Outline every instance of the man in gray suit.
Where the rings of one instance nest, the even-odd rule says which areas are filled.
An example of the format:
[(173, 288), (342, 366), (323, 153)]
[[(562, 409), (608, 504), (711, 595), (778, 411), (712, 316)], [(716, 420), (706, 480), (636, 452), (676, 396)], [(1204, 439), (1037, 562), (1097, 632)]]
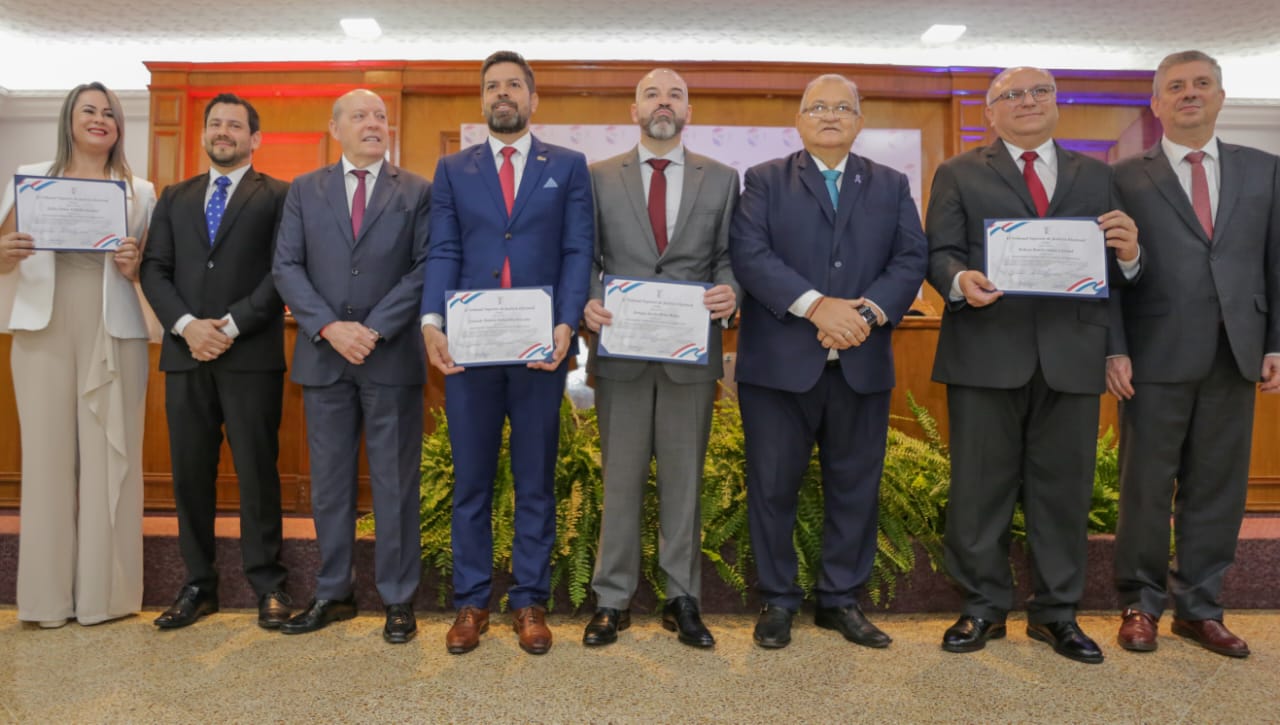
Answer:
[(639, 81), (630, 114), (642, 132), (637, 148), (591, 166), (597, 229), (590, 297), (583, 316), (593, 333), (612, 323), (612, 314), (604, 308), (602, 275), (711, 284), (702, 297), (711, 321), (706, 365), (656, 362), (602, 356), (594, 339), (587, 369), (594, 374), (603, 459), (604, 501), (600, 543), (592, 585), (599, 607), (584, 633), (583, 644), (590, 646), (609, 644), (630, 624), (629, 604), (639, 580), (641, 508), (651, 459), (656, 459), (660, 507), (660, 565), (668, 579), (662, 624), (687, 645), (711, 648), (715, 640), (700, 620), (701, 524), (699, 504), (704, 460), (717, 382), (723, 373), (720, 326), (735, 312), (738, 289), (730, 268), (727, 233), (739, 191), (739, 175), (729, 167), (683, 148), (681, 133), (691, 114), (686, 82), (673, 70), (655, 69)]
[(1021, 67), (997, 74), (988, 91), (986, 116), (999, 140), (946, 161), (935, 173), (926, 225), (930, 248), (929, 281), (946, 300), (932, 379), (947, 385), (952, 476), (944, 539), (946, 570), (966, 593), (962, 616), (943, 636), (943, 650), (969, 653), (1006, 634), (1005, 617), (1013, 605), (1013, 583), (1008, 558), (1009, 528), (1016, 502), (1022, 503), (1033, 562), (1033, 594), (1028, 603), (1028, 637), (1049, 643), (1062, 656), (1088, 663), (1102, 662), (1103, 652), (1077, 626), (1075, 610), (1084, 588), (1088, 515), (1093, 483), (1100, 394), (1104, 391), (1109, 314), (1107, 300), (1046, 296), (1006, 296), (984, 275), (985, 220), (1036, 217), (1096, 217), (1106, 237), (1112, 287), (1138, 275), (1140, 252), (1133, 220), (1115, 208), (1110, 169), (1103, 163), (1060, 147), (1052, 138), (1058, 119), (1054, 78), (1045, 70)]
[(408, 642), (417, 631), (411, 604), (420, 579), (419, 482), (423, 418), (421, 386), (425, 383), (424, 345), (417, 324), (428, 238), (429, 182), (385, 161), (389, 134), (385, 104), (375, 93), (359, 88), (337, 99), (329, 126), (343, 153), (340, 162), (299, 177), (288, 190), (272, 272), (278, 289), (297, 322), (298, 334), (291, 369), (292, 379), (302, 386), (312, 478), (312, 506), (321, 561), (314, 601), (280, 629), (287, 634), (310, 632), (357, 614), (353, 588), (353, 559), (358, 450), (363, 427), (378, 535), (375, 546), (376, 585), (387, 610), (383, 638), (392, 643)]
[[(1124, 610), (1117, 641), (1126, 649), (1145, 652), (1156, 649), (1157, 622), (1172, 593), (1175, 613), (1171, 631), (1222, 655), (1245, 658), (1249, 646), (1224, 626), (1220, 594), (1225, 573), (1233, 560), (1246, 500), (1256, 382), (1264, 392), (1280, 392), (1280, 159), (1260, 150), (1219, 142), (1214, 125), (1225, 98), (1219, 64), (1198, 50), (1166, 56), (1155, 73), (1151, 106), (1165, 129), (1162, 140), (1139, 156), (1118, 163), (1115, 169), (1120, 203), (1138, 222), (1150, 253), (1139, 282), (1122, 293), (1123, 328), (1115, 337), (1118, 356), (1108, 360), (1108, 387), (1121, 401), (1120, 471), (1121, 497), (1114, 572)], [(1170, 501), (1173, 509), (1176, 565), (1169, 568)]]

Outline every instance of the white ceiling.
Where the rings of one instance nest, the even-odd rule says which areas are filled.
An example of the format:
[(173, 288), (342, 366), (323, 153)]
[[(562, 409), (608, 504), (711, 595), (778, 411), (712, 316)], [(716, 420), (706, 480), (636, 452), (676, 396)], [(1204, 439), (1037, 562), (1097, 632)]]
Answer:
[[(882, 0), (781, 0), (632, 0), (626, 3), (577, 0), (462, 2), (458, 0), (369, 0), (363, 4), (337, 0), (218, 0), (190, 3), (143, 0), (0, 0), (0, 87), (15, 90), (62, 89), (95, 78), (119, 89), (144, 89), (149, 79), (143, 60), (198, 61), (405, 59), (480, 59), (497, 48), (512, 48), (532, 60), (604, 59), (796, 61), (944, 66), (1000, 66), (1030, 64), (1054, 68), (1150, 69), (1168, 52), (1196, 47), (1218, 57), (1225, 69), (1227, 94), (1234, 99), (1280, 99), (1280, 3), (1276, 0), (1227, 0), (1191, 2), (1172, 0)], [(374, 42), (344, 39), (337, 21), (350, 16), (371, 16), (380, 21), (385, 34)], [(969, 31), (952, 46), (924, 46), (918, 36), (932, 23), (966, 24)]]

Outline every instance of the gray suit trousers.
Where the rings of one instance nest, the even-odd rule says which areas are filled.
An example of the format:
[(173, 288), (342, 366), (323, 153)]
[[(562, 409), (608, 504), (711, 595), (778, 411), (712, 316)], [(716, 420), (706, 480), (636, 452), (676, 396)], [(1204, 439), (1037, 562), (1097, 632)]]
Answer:
[[(1121, 404), (1119, 457), (1121, 486), (1120, 513), (1116, 542), (1115, 575), (1122, 605), (1160, 616), (1172, 592), (1176, 617), (1194, 620), (1223, 618), (1219, 598), (1226, 570), (1233, 561), (1246, 502), (1256, 385), (1241, 376), (1225, 335), (1220, 335), (1214, 364), (1204, 380), (1186, 383), (1135, 383), (1135, 396)], [(1177, 557), (1171, 570), (1169, 554), (1171, 505)]]
[(656, 459), (660, 517), (659, 564), (667, 577), (666, 598), (685, 596), (700, 597), (701, 573), (701, 537), (700, 498), (704, 460), (710, 429), (716, 381), (682, 384), (674, 383), (659, 364), (649, 364), (641, 377), (627, 381), (596, 378), (596, 400), (602, 447), (604, 495), (600, 542), (592, 584), (599, 607), (628, 609), (640, 577), (642, 504), (652, 459)]

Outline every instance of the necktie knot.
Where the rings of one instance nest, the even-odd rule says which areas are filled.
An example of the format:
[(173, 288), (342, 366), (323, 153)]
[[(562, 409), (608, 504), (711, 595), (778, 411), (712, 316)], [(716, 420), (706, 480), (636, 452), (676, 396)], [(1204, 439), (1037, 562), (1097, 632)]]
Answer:
[(838, 208), (839, 189), (837, 185), (838, 180), (843, 173), (838, 170), (823, 170), (821, 173), (825, 180), (827, 190), (831, 200), (833, 209)]
[(665, 169), (671, 162), (669, 159), (652, 158), (647, 160), (647, 162), (653, 169), (659, 173), (663, 173)]
[(506, 146), (499, 150), (504, 159), (504, 162), (510, 160), (513, 155), (518, 151), (514, 146)]
[(231, 182), (230, 178), (226, 176), (219, 176), (214, 182), (217, 188), (221, 191), (225, 193), (226, 189), (230, 186)]
[(1036, 151), (1026, 151), (1021, 154), (1020, 158), (1027, 164), (1032, 164), (1040, 157)]
[(1191, 164), (1195, 166), (1201, 165), (1206, 154), (1204, 151), (1193, 151), (1187, 153), (1184, 158)]
[(370, 171), (363, 169), (353, 169), (350, 173), (356, 176), (359, 181), (364, 181), (368, 175)]

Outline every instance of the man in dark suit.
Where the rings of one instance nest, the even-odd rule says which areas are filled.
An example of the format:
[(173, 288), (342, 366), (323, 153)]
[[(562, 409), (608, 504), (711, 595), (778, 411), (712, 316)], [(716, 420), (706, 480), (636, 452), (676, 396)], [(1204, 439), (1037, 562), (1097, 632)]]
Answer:
[(929, 242), (929, 281), (946, 300), (932, 378), (947, 385), (952, 476), (944, 539), (946, 567), (966, 595), (962, 616), (944, 635), (942, 648), (953, 653), (983, 649), (988, 639), (1004, 637), (1006, 613), (1013, 607), (1013, 584), (1008, 558), (1009, 528), (1015, 504), (1021, 500), (1034, 564), (1027, 633), (1070, 659), (1091, 663), (1102, 662), (1102, 651), (1076, 625), (1075, 609), (1084, 588), (1087, 523), (1093, 483), (1100, 394), (1104, 389), (1109, 306), (1105, 300), (1003, 295), (984, 274), (985, 220), (1037, 217), (1097, 217), (1107, 242), (1112, 287), (1139, 273), (1137, 232), (1131, 219), (1115, 210), (1110, 169), (1105, 164), (1062, 148), (1051, 139), (1058, 119), (1054, 79), (1040, 68), (1011, 68), (997, 75), (988, 90), (986, 116), (999, 140), (946, 161), (935, 174), (926, 220)]
[[(491, 503), (504, 419), (511, 420), (511, 462), (516, 497), (512, 562), (513, 586), (508, 593), (521, 648), (533, 654), (547, 653), (553, 641), (545, 620), (545, 605), (550, 596), (550, 559), (555, 536), (554, 474), (557, 460), (560, 408), (567, 369), (565, 357), (577, 348), (575, 335), (587, 297), (594, 229), (589, 172), (583, 154), (541, 142), (528, 132), (528, 121), (538, 102), (532, 70), (518, 53), (499, 50), (482, 64), (482, 108), (491, 131), (487, 141), (441, 159), (435, 172), (432, 199), (431, 242), (421, 303), (423, 336), (431, 363), (446, 375), (446, 405), (455, 471), (452, 532), (456, 620), (445, 638), (448, 651), (457, 654), (474, 650), (488, 625), (492, 570)], [(464, 372), (451, 357), (443, 321), (446, 291), (535, 286), (553, 287), (554, 354), (550, 362), (470, 368)]]
[(278, 236), (273, 272), (278, 288), (299, 326), (291, 376), (303, 389), (312, 482), (312, 505), (321, 559), (314, 602), (280, 629), (287, 634), (309, 632), (357, 614), (352, 582), (358, 447), (363, 427), (376, 523), (375, 564), (377, 589), (387, 609), (383, 638), (392, 643), (408, 642), (417, 631), (412, 603), (421, 573), (419, 478), (423, 425), (422, 388), (425, 381), (425, 356), (415, 323), (427, 245), (430, 182), (385, 161), (389, 132), (384, 102), (372, 91), (357, 89), (337, 99), (329, 127), (342, 149), (342, 161), (297, 178), (290, 190)]
[[(1123, 329), (1115, 343), (1121, 355), (1108, 360), (1108, 388), (1121, 399), (1120, 473), (1121, 497), (1114, 572), (1124, 609), (1117, 641), (1129, 651), (1155, 650), (1158, 621), (1172, 593), (1175, 614), (1171, 630), (1221, 655), (1247, 657), (1248, 645), (1224, 626), (1220, 594), (1226, 569), (1232, 564), (1246, 500), (1256, 384), (1265, 392), (1280, 392), (1280, 159), (1260, 150), (1219, 142), (1214, 126), (1225, 97), (1219, 63), (1200, 51), (1186, 51), (1165, 57), (1155, 74), (1151, 107), (1165, 129), (1160, 143), (1115, 167), (1120, 203), (1135, 217), (1150, 251), (1140, 282), (1122, 292)], [(1174, 520), (1176, 566), (1169, 566), (1170, 501)]]
[[(660, 506), (659, 564), (667, 577), (663, 624), (687, 645), (710, 648), (715, 640), (700, 619), (701, 543), (700, 492), (717, 382), (723, 373), (720, 324), (715, 322), (708, 332), (707, 365), (653, 362), (600, 355), (594, 339), (587, 369), (595, 375), (596, 401), (601, 437), (604, 496), (600, 541), (592, 584), (598, 607), (583, 636), (586, 646), (609, 644), (630, 624), (629, 604), (639, 580), (642, 501), (652, 459), (656, 461)], [(596, 213), (596, 241), (590, 298), (583, 315), (589, 327), (597, 333), (613, 319), (603, 303), (602, 274), (712, 284), (702, 296), (710, 321), (726, 321), (736, 309), (737, 292), (729, 261), (728, 233), (741, 182), (735, 170), (682, 147), (682, 129), (692, 113), (685, 82), (674, 70), (655, 69), (639, 81), (631, 113), (641, 132), (640, 144), (631, 151), (591, 166)]]
[(173, 605), (154, 621), (162, 629), (185, 627), (218, 609), (215, 533), (216, 481), (223, 425), (233, 454), (240, 492), (240, 538), (244, 571), (259, 600), (259, 626), (277, 629), (290, 615), (285, 587), (286, 571), (280, 560), (282, 537), (280, 481), (277, 466), (285, 362), (283, 350), (283, 306), (270, 274), (274, 238), (289, 185), (252, 169), (252, 154), (261, 142), (258, 113), (248, 101), (231, 94), (219, 94), (206, 105), (203, 142), (212, 170), (165, 189), (154, 213), (140, 274), (144, 293), (165, 328), (160, 363), (165, 375), (166, 404), (180, 549), (189, 576)]
[(876, 551), (878, 494), (887, 434), (890, 391), (895, 384), (890, 331), (916, 298), (926, 267), (926, 244), (905, 175), (849, 152), (863, 124), (856, 85), (840, 75), (823, 75), (807, 86), (795, 121), (805, 150), (749, 169), (732, 225), (730, 243), (733, 271), (744, 292), (736, 369), (744, 432), (749, 521), (763, 604), (753, 638), (763, 648), (780, 648), (789, 644), (791, 621), (801, 602), (793, 537), (799, 489), (816, 441), (820, 451), (825, 511), (821, 573), (816, 581), (816, 625), (838, 631), (848, 640), (867, 647), (888, 647), (890, 638), (866, 619), (857, 600), (871, 572)]

